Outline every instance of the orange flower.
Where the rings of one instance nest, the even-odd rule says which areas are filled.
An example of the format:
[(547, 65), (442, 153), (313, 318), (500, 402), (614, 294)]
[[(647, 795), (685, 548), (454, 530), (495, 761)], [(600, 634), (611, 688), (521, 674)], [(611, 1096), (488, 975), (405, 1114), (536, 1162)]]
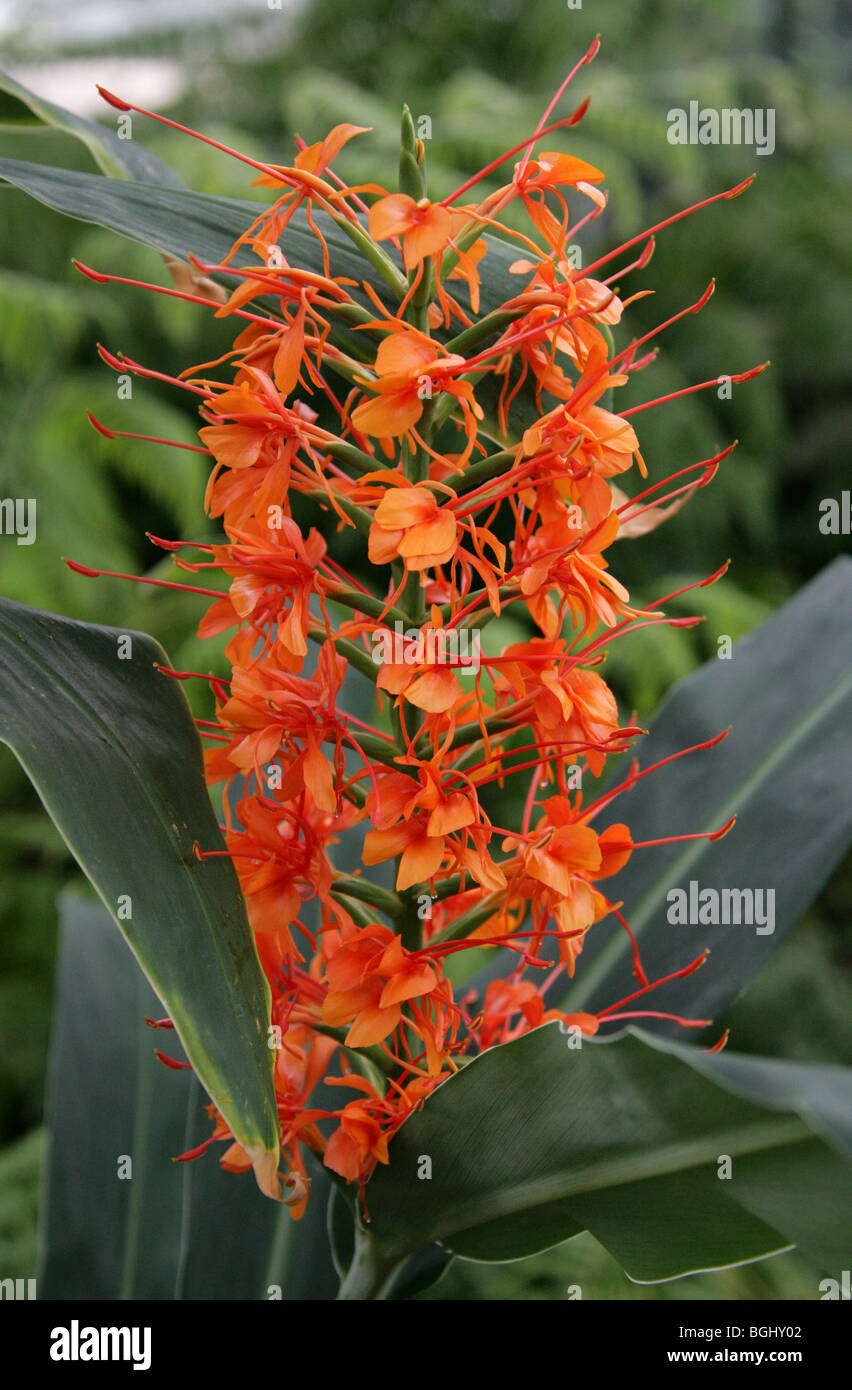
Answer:
[(376, 509), (369, 535), (369, 558), (373, 564), (386, 564), (397, 558), (403, 559), (408, 569), (421, 570), (446, 563), (454, 556), (458, 543), (458, 523), (451, 509), (439, 505), (434, 493), (427, 488), (407, 485), (388, 489)]
[[(318, 175), (324, 172), (347, 141), (357, 134), (370, 132), (370, 127), (362, 127), (347, 123), (341, 123), (332, 128), (323, 140), (303, 148), (296, 154), (292, 168)], [(255, 181), (255, 185), (275, 188), (283, 185), (290, 170), (289, 166), (270, 166), (280, 169), (282, 177), (278, 179), (271, 175), (263, 175)]]
[(549, 189), (560, 186), (573, 186), (582, 188), (586, 184), (595, 184), (603, 181), (605, 176), (603, 172), (582, 159), (560, 152), (542, 152), (535, 158), (528, 161), (524, 173), (520, 176), (521, 165), (516, 166), (523, 189)]
[(322, 1009), (322, 1021), (331, 1028), (351, 1023), (345, 1044), (350, 1047), (367, 1047), (381, 1042), (392, 1033), (400, 1021), (402, 1004), (429, 994), (438, 988), (439, 980), (432, 965), (405, 951), (399, 939), (388, 929), (376, 924), (366, 927), (355, 937), (340, 946), (327, 962), (326, 969), (329, 987)]
[(340, 1125), (329, 1140), (325, 1148), (324, 1161), (326, 1166), (350, 1182), (358, 1180), (369, 1173), (376, 1162), (388, 1163), (388, 1140), (366, 1101), (356, 1100), (345, 1105), (340, 1117)]
[(455, 380), (453, 374), (465, 366), (465, 359), (458, 355), (440, 356), (435, 342), (421, 333), (401, 327), (389, 333), (379, 345), (375, 362), (376, 380), (364, 381), (377, 395), (364, 401), (352, 412), (352, 422), (356, 429), (373, 436), (394, 438), (406, 434), (422, 417), (427, 402), (441, 391), (451, 394), (460, 402), (467, 422), (472, 415), (481, 420), (483, 414), (475, 401), (471, 382)]
[(605, 753), (602, 749), (613, 737), (618, 728), (618, 714), (616, 702), (606, 683), (596, 672), (568, 664), (560, 655), (565, 651), (565, 641), (560, 638), (555, 640), (535, 639), (528, 643), (516, 644), (505, 649), (495, 684), (499, 707), (512, 711), (513, 699), (533, 701), (533, 715), (525, 709), (516, 716), (521, 723), (535, 720), (543, 743), (550, 741), (574, 752), (574, 759), (583, 753), (594, 776), (599, 776), (604, 767)]
[(400, 860), (396, 881), (396, 890), (403, 890), (421, 882), (428, 882), (438, 871), (443, 860), (446, 846), (444, 835), (430, 835), (428, 828), (428, 818), (424, 812), (413, 817), (406, 823), (392, 828), (368, 831), (361, 856), (365, 865), (374, 865), (400, 855)]
[(292, 670), (299, 671), (307, 651), (307, 632), (311, 621), (310, 602), (312, 594), (323, 592), (324, 585), (317, 568), (326, 555), (326, 544), (317, 530), (313, 528), (305, 538), (292, 518), (280, 517), (271, 525), (262, 526), (254, 519), (232, 529), (232, 545), (210, 547), (214, 560), (232, 580), (227, 598), (215, 602), (199, 625), (199, 637), (209, 637), (243, 622), (247, 622), (256, 634), (272, 635), (282, 663)]
[(411, 270), (425, 258), (444, 249), (452, 233), (452, 220), (450, 212), (440, 204), (433, 204), (425, 197), (417, 201), (402, 192), (381, 198), (371, 206), (369, 214), (369, 231), (374, 240), (381, 241), (393, 237), (403, 237), (403, 259), (406, 270)]
[(578, 542), (575, 534), (559, 522), (547, 523), (536, 532), (522, 554), (523, 560), (516, 557), (515, 569), (521, 570), (520, 587), (529, 603), (531, 613), (547, 637), (556, 636), (562, 619), (549, 598), (550, 591), (556, 589), (561, 595), (560, 610), (566, 607), (572, 612), (583, 634), (589, 634), (599, 622), (613, 627), (621, 615), (634, 613), (627, 605), (628, 591), (607, 570), (607, 563), (602, 553), (615, 538), (618, 530), (618, 515), (611, 511), (602, 522)]

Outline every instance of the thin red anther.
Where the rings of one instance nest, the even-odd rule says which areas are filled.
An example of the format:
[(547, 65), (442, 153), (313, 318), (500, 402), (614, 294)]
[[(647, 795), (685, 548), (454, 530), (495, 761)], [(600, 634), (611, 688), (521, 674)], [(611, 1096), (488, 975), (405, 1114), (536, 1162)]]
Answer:
[(730, 189), (709, 197), (665, 219), (623, 243), (580, 271), (575, 272), (575, 279), (585, 278), (592, 274), (597, 268), (651, 235), (695, 212), (719, 200), (735, 198), (747, 189), (753, 181), (755, 174)]
[(718, 830), (711, 832), (704, 832), (674, 836), (634, 843), (633, 848), (645, 848), (658, 846), (671, 843), (680, 843), (695, 840), (705, 839), (715, 841), (725, 836), (732, 828), (737, 818), (736, 813)]
[(97, 432), (107, 439), (113, 440), (119, 437), (136, 439), (146, 442), (151, 442), (181, 449), (188, 451), (201, 453), (210, 456), (210, 451), (202, 446), (185, 443), (162, 437), (156, 437), (140, 433), (109, 429), (98, 420), (92, 412), (87, 412), (88, 421)]
[(62, 557), (67, 566), (75, 572), (90, 577), (111, 577), (160, 587), (164, 587), (218, 599), (226, 597), (221, 591), (180, 584), (175, 582), (92, 568)]

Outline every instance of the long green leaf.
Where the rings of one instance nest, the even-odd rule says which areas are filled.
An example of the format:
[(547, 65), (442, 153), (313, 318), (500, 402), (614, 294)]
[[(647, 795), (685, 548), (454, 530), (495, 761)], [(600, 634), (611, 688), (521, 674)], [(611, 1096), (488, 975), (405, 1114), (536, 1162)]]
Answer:
[[(438, 1088), (395, 1138), (389, 1167), (377, 1170), (367, 1189), (369, 1244), (385, 1264), (435, 1240), (462, 1257), (490, 1261), (515, 1259), (544, 1250), (586, 1228), (617, 1257), (632, 1278), (648, 1282), (760, 1258), (796, 1243), (810, 1259), (828, 1269), (840, 1269), (852, 1242), (852, 1073), (838, 1068), (711, 1054), (650, 1037), (636, 1030), (607, 1041), (587, 1040), (577, 1049), (554, 1023), (486, 1052)], [(421, 1179), (424, 1155), (431, 1159), (431, 1179)]]
[(0, 739), (12, 748), (70, 849), (124, 935), (156, 993), (164, 1003), (199, 1078), (254, 1163), (259, 1184), (272, 1195), (277, 1189), (278, 1134), (270, 1052), (267, 1046), (269, 991), (256, 954), (237, 877), (228, 858), (198, 859), (193, 848), (221, 849), (222, 843), (203, 778), (200, 743), (182, 690), (154, 667), (169, 664), (164, 652), (149, 636), (76, 622), (0, 599)]
[(48, 1154), (46, 1184), (41, 1204), (39, 1297), (49, 1299), (202, 1299), (206, 1300), (331, 1299), (338, 1285), (326, 1249), (322, 1217), (328, 1179), (321, 1169), (314, 1173), (309, 1211), (297, 1226), (286, 1207), (267, 1202), (249, 1176), (225, 1173), (217, 1163), (223, 1146), (215, 1145), (194, 1161), (177, 1165), (173, 1157), (209, 1138), (211, 1127), (200, 1086), (187, 1072), (167, 1071), (154, 1056), (157, 1045), (179, 1058), (183, 1052), (173, 1034), (151, 1032), (142, 1020), (157, 1013), (159, 1002), (101, 904), (69, 892), (60, 899), (60, 942), (47, 1097)]
[(6, 99), (0, 98), (0, 129), (22, 130), (49, 127), (65, 132), (83, 142), (104, 174), (114, 178), (137, 180), (163, 186), (183, 187), (183, 181), (169, 165), (134, 139), (120, 139), (116, 132), (101, 123), (83, 118), (32, 92), (7, 73), (0, 71), (0, 91)]
[[(650, 736), (637, 751), (645, 767), (731, 727), (731, 733), (717, 748), (685, 757), (646, 778), (613, 807), (613, 819), (625, 818), (636, 841), (682, 832), (712, 830), (736, 813), (736, 826), (721, 842), (702, 840), (637, 852), (606, 888), (613, 901), (622, 901), (651, 979), (666, 976), (708, 946), (712, 954), (695, 975), (669, 986), (646, 1007), (713, 1018), (741, 994), (789, 930), (799, 921), (852, 841), (852, 801), (847, 793), (852, 774), (852, 560), (844, 557), (834, 562), (775, 615), (734, 647), (730, 660), (714, 659), (678, 686), (658, 713)], [(630, 943), (623, 931), (602, 925), (592, 929), (567, 998), (569, 1008), (597, 1010), (635, 990)], [(774, 931), (758, 933), (754, 925), (673, 925), (668, 921), (669, 893), (679, 887), (688, 893), (691, 880), (702, 889), (759, 889), (774, 893)]]
[[(205, 261), (218, 262), (230, 250), (237, 237), (256, 219), (261, 208), (258, 202), (203, 194), (131, 180), (117, 180), (14, 159), (0, 159), (0, 177), (63, 214), (104, 227), (155, 249), (186, 259), (190, 253)], [(483, 313), (489, 312), (517, 289), (517, 278), (509, 275), (508, 266), (517, 258), (514, 249), (499, 239), (487, 236), (489, 247), (481, 307)], [(330, 248), (333, 274), (374, 280), (378, 289), (382, 284), (357, 252), (349, 238), (324, 213), (316, 217)], [(302, 213), (290, 220), (284, 241), (292, 264), (322, 272), (322, 248)], [(235, 265), (256, 263), (256, 258), (244, 250), (235, 257)]]
[[(262, 206), (255, 202), (195, 193), (176, 188), (155, 187), (140, 181), (117, 180), (11, 159), (1, 159), (0, 177), (63, 214), (103, 227), (162, 252), (186, 259), (190, 253), (204, 261), (219, 262), (258, 214)], [(302, 219), (295, 219), (287, 234), (293, 263), (308, 268), (322, 268), (321, 247)], [(363, 278), (365, 266), (344, 234), (326, 219), (328, 234), (335, 259), (335, 273)], [(235, 257), (235, 264), (256, 263), (256, 258), (244, 250)]]
[[(186, 261), (191, 254), (202, 261), (218, 264), (260, 212), (258, 203), (190, 192), (180, 189), (90, 175), (12, 159), (0, 159), (0, 177), (61, 213), (105, 227), (131, 239)], [(486, 315), (518, 291), (517, 277), (510, 276), (509, 267), (517, 257), (514, 248), (498, 238), (487, 235), (488, 253), (482, 265), (481, 312)], [(327, 216), (318, 212), (314, 218), (329, 248), (333, 274), (359, 281), (370, 280), (378, 294), (386, 296), (386, 287), (359, 254), (345, 233)], [(302, 212), (291, 218), (281, 243), (291, 264), (324, 273), (321, 245)], [(514, 435), (523, 430), (539, 415), (532, 391), (525, 388), (515, 400), (512, 414)], [(495, 415), (498, 387), (489, 380), (477, 391), (490, 418)], [(333, 342), (358, 354), (363, 344), (346, 330), (334, 329)], [(234, 265), (256, 264), (256, 258), (242, 249), (234, 258)]]
[[(736, 826), (721, 842), (703, 840), (636, 851), (626, 867), (605, 885), (610, 900), (624, 903), (623, 912), (639, 942), (645, 968), (651, 980), (667, 977), (709, 947), (710, 955), (697, 973), (668, 985), (632, 1006), (703, 1018), (715, 1018), (744, 991), (812, 902), (848, 848), (852, 834), (852, 804), (847, 792), (852, 775), (852, 560), (842, 558), (832, 564), (774, 616), (733, 647), (731, 659), (714, 659), (676, 686), (636, 750), (640, 766), (647, 767), (731, 728), (729, 736), (714, 748), (684, 757), (651, 774), (609, 808), (608, 820), (625, 820), (636, 842), (717, 828), (736, 813)], [(615, 921), (604, 920), (590, 930), (568, 992), (560, 981), (553, 1002), (572, 1010), (598, 1011), (637, 990), (630, 939)], [(668, 922), (668, 892), (680, 887), (688, 893), (691, 879), (703, 890), (760, 889), (774, 892), (774, 931), (761, 933), (745, 924), (678, 925)], [(481, 992), (510, 965), (509, 954), (500, 952), (466, 983)], [(677, 1033), (677, 1025), (650, 1020), (654, 1032)]]

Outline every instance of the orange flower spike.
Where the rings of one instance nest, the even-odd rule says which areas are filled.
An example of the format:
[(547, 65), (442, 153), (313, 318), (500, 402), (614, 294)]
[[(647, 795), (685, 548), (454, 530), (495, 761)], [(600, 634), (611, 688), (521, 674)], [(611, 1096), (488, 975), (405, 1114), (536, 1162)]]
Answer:
[[(509, 1041), (551, 1020), (590, 1036), (634, 995), (595, 1016), (545, 1007), (556, 975), (574, 973), (588, 931), (608, 915), (631, 927), (599, 888), (638, 851), (701, 835), (634, 842), (626, 824), (595, 828), (601, 810), (661, 764), (628, 772), (625, 782), (584, 803), (573, 773), (595, 777), (643, 731), (620, 725), (616, 699), (596, 670), (608, 642), (647, 622), (693, 622), (629, 607), (629, 594), (608, 569), (607, 551), (643, 512), (678, 498), (664, 490), (681, 475), (704, 487), (713, 467), (695, 479), (687, 468), (625, 500), (611, 480), (643, 461), (632, 417), (668, 395), (617, 412), (607, 396), (650, 362), (647, 333), (616, 352), (609, 335), (633, 303), (593, 274), (640, 240), (645, 248), (617, 276), (645, 267), (654, 247), (651, 232), (578, 270), (566, 245), (605, 205), (602, 171), (574, 155), (536, 148), (585, 111), (549, 123), (572, 72), (532, 133), (439, 204), (427, 198), (423, 146), (404, 112), (399, 190), (345, 186), (330, 165), (359, 127), (343, 123), (297, 154), (291, 168), (247, 161), (275, 192), (219, 266), (196, 267), (237, 279), (225, 305), (211, 290), (208, 308), (242, 320), (232, 351), (175, 379), (104, 351), (109, 366), (182, 387), (202, 408), (201, 443), (214, 460), (205, 506), (223, 524), (224, 540), (184, 550), (184, 542), (160, 542), (183, 570), (219, 569), (228, 589), (176, 584), (211, 604), (198, 629), (204, 637), (228, 632), (230, 675), (205, 678), (216, 699), (216, 720), (200, 720), (208, 781), (224, 783), (225, 851), (236, 867), (281, 1037), (273, 1068), (287, 1204), (298, 1218), (308, 1198), (303, 1146), (362, 1191), (399, 1127), (466, 1056)], [(509, 971), (460, 1007), (443, 972), (445, 957), (468, 948), (506, 945), (513, 955)], [(494, 230), (524, 248), (510, 270), (525, 279), (492, 317), (479, 318), (479, 264)], [(359, 279), (333, 275), (334, 249), (310, 217), (313, 207), (335, 216), (367, 263)], [(479, 644), (477, 624), (518, 606), (541, 631), (499, 651)], [(321, 246), (323, 275), (288, 264), (294, 215), (302, 206)], [(346, 674), (352, 667), (375, 682), (384, 721), (378, 728), (359, 717)], [(482, 178), (516, 158), (513, 180), (474, 206), (457, 204)], [(477, 635), (475, 671), (458, 670), (441, 638)], [(527, 774), (525, 792), (504, 802), (509, 828), (491, 824), (492, 791)], [(350, 1067), (352, 1050), (375, 1049), (386, 1080), (377, 1086)], [(347, 353), (338, 307), (376, 354), (363, 366)], [(226, 1142), (225, 1167), (244, 1172), (250, 1159), (219, 1118), (212, 1138)], [(308, 1108), (320, 1081), (349, 1091), (338, 1109)], [(338, 525), (361, 552), (350, 576), (334, 554)], [(529, 214), (529, 234), (495, 222), (514, 200)], [(394, 862), (395, 894), (371, 881), (370, 868)], [(487, 426), (473, 389), (479, 381), (497, 404)], [(639, 995), (665, 981), (648, 981), (633, 944)], [(360, 858), (345, 831), (367, 821)], [(248, 307), (262, 295), (278, 307), (276, 319)], [(558, 963), (542, 977), (547, 941), (558, 949)], [(237, 269), (237, 249), (248, 248), (260, 263)], [(432, 904), (425, 922), (413, 908), (421, 894)], [(592, 206), (573, 221), (575, 191)], [(364, 290), (376, 317), (358, 312)], [(378, 296), (376, 274), (396, 298)], [(446, 285), (465, 281), (456, 299)]]

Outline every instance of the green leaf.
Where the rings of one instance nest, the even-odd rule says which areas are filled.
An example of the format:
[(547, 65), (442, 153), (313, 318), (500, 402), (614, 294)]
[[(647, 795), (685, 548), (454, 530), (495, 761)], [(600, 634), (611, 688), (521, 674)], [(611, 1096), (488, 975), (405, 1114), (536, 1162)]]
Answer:
[(7, 73), (0, 71), (0, 91), (7, 99), (0, 98), (0, 129), (22, 130), (52, 127), (75, 137), (84, 143), (105, 175), (114, 178), (129, 179), (180, 188), (184, 183), (174, 170), (164, 161), (133, 139), (120, 139), (116, 132), (101, 123), (80, 117), (30, 91)]
[[(202, 261), (219, 262), (242, 232), (256, 219), (261, 208), (257, 202), (197, 193), (173, 187), (154, 187), (141, 181), (116, 181), (99, 176), (12, 159), (0, 159), (0, 177), (63, 214), (96, 224), (162, 252), (166, 252), (185, 260), (191, 252)], [(322, 212), (313, 218), (321, 228), (331, 253), (333, 274), (368, 279), (386, 295), (386, 288), (375, 272), (369, 269), (344, 232)], [(496, 238), (487, 237), (489, 273), (483, 283), (482, 312), (487, 313), (519, 289), (515, 277), (509, 276), (508, 267), (516, 257), (513, 248)], [(283, 241), (291, 262), (302, 267), (323, 272), (322, 249), (315, 234), (309, 229), (303, 212), (290, 221)], [(235, 257), (235, 265), (257, 264), (256, 257), (243, 248)]]
[(455, 1257), (438, 1243), (432, 1243), (410, 1257), (401, 1267), (391, 1281), (384, 1295), (385, 1300), (401, 1301), (411, 1299), (440, 1282)]
[[(257, 217), (263, 206), (257, 202), (195, 193), (171, 187), (155, 187), (139, 181), (120, 181), (12, 159), (0, 159), (0, 177), (63, 214), (96, 224), (162, 252), (167, 252), (185, 261), (190, 253), (204, 261), (219, 262), (236, 240)], [(375, 279), (344, 233), (328, 218), (318, 213), (333, 258), (334, 274)], [(322, 271), (322, 249), (302, 214), (289, 223), (285, 240), (289, 260), (301, 267)], [(257, 264), (257, 258), (243, 248), (234, 259), (236, 265)]]
[[(154, 1055), (157, 1047), (180, 1059), (183, 1050), (172, 1032), (152, 1032), (143, 1019), (159, 1014), (159, 1002), (101, 904), (68, 892), (60, 900), (60, 941), (47, 1102), (48, 1162), (40, 1225), (42, 1257), (38, 1286), (42, 1299), (144, 1299), (265, 1300), (280, 1293), (283, 1298), (333, 1298), (337, 1282), (325, 1245), (322, 1215), (329, 1177), (320, 1169), (314, 1176), (309, 1210), (298, 1225), (283, 1204), (276, 1207), (264, 1198), (249, 1175), (226, 1174), (217, 1161), (223, 1146), (215, 1145), (191, 1163), (174, 1163), (174, 1157), (210, 1137), (211, 1125), (200, 1086), (188, 1072), (167, 1071)], [(132, 1159), (132, 1177), (117, 1178), (121, 1154)]]
[[(852, 644), (852, 560), (841, 557), (778, 612), (733, 647), (731, 660), (713, 659), (675, 687), (635, 752), (643, 769), (731, 727), (731, 733), (716, 747), (684, 757), (651, 774), (610, 806), (599, 824), (626, 821), (636, 842), (719, 828), (735, 813), (737, 824), (722, 841), (701, 840), (635, 851), (626, 867), (605, 884), (608, 898), (618, 903), (637, 939), (646, 973), (654, 981), (677, 971), (708, 947), (711, 953), (700, 969), (683, 981), (673, 981), (631, 1006), (713, 1019), (739, 997), (813, 901), (848, 848), (852, 834), (852, 804), (847, 792), (852, 775), (852, 678), (847, 657)], [(606, 919), (591, 928), (568, 991), (560, 980), (549, 1001), (571, 1011), (597, 1012), (637, 990), (630, 939), (617, 922)], [(690, 880), (713, 890), (757, 888), (774, 892), (774, 931), (758, 934), (754, 925), (673, 925), (667, 920), (668, 892), (679, 887), (688, 892)], [(509, 954), (499, 952), (465, 982), (480, 993), (511, 966)], [(646, 1026), (662, 1034), (679, 1035), (678, 1025), (651, 1019)], [(627, 773), (623, 765), (610, 782), (614, 787)]]
[[(142, 182), (120, 181), (12, 159), (0, 159), (0, 177), (61, 213), (107, 228), (138, 242), (186, 261), (191, 254), (201, 261), (218, 264), (231, 249), (237, 238), (258, 216), (259, 206), (257, 202), (195, 193), (172, 187), (156, 187)], [(513, 246), (487, 234), (488, 252), (482, 267), (481, 314), (486, 315), (519, 291), (518, 279), (508, 272), (517, 255)], [(312, 217), (329, 246), (333, 274), (359, 281), (369, 280), (379, 295), (387, 300), (387, 286), (357, 251), (348, 237), (329, 217), (320, 212)], [(290, 221), (281, 242), (291, 263), (323, 274), (322, 248), (301, 209)], [(528, 386), (515, 398), (512, 414), (513, 437), (517, 438), (539, 415), (532, 388)], [(500, 384), (488, 378), (477, 390), (494, 433)], [(335, 327), (332, 340), (358, 357), (363, 346), (359, 336)], [(234, 266), (257, 264), (255, 256), (242, 248), (233, 259)], [(355, 288), (354, 295), (368, 305), (368, 298)], [(387, 253), (398, 266), (400, 258), (392, 249)]]
[[(167, 1008), (198, 1077), (253, 1162), (260, 1186), (271, 1194), (277, 1189), (278, 1136), (271, 1053), (267, 1046), (269, 991), (260, 967), (235, 870), (227, 857), (199, 861), (192, 848), (221, 849), (223, 844), (204, 782), (200, 742), (179, 684), (155, 669), (155, 663), (169, 665), (164, 651), (147, 635), (76, 622), (0, 599), (0, 740), (8, 744), (29, 776), (60, 833), (124, 935), (156, 993)], [(130, 659), (119, 659), (121, 637), (131, 640)]]
[[(613, 1040), (586, 1040), (576, 1049), (556, 1025), (547, 1025), (507, 1044), (488, 1050), (440, 1086), (395, 1137), (389, 1167), (377, 1170), (367, 1187), (369, 1245), (379, 1265), (435, 1241), (464, 1258), (491, 1261), (516, 1259), (546, 1249), (586, 1229), (617, 1257), (632, 1279), (651, 1282), (764, 1257), (796, 1243), (815, 1264), (840, 1270), (852, 1237), (852, 1072), (837, 1068), (713, 1054), (663, 1041), (633, 1029)], [(424, 1154), (432, 1159), (432, 1180), (418, 1180), (418, 1164)], [(730, 1177), (720, 1177), (724, 1156), (731, 1158)]]
[[(852, 841), (852, 803), (847, 792), (852, 775), (852, 559), (836, 560), (773, 617), (734, 646), (730, 660), (714, 659), (674, 689), (637, 751), (643, 768), (733, 726), (730, 735), (716, 748), (687, 756), (654, 773), (610, 807), (610, 820), (626, 820), (636, 841), (717, 828), (736, 812), (737, 824), (721, 842), (701, 840), (635, 852), (627, 866), (606, 885), (611, 901), (624, 901), (624, 914), (638, 940), (647, 974), (654, 980), (675, 971), (708, 946), (712, 952), (700, 971), (652, 996), (646, 1006), (707, 1019), (718, 1014), (741, 993), (817, 895)], [(591, 930), (565, 1003), (568, 1009), (597, 1011), (636, 989), (630, 944), (625, 932), (602, 923)], [(667, 919), (667, 893), (678, 887), (688, 891), (690, 881), (714, 890), (756, 888), (774, 892), (774, 931), (761, 934), (747, 924), (674, 926)]]

